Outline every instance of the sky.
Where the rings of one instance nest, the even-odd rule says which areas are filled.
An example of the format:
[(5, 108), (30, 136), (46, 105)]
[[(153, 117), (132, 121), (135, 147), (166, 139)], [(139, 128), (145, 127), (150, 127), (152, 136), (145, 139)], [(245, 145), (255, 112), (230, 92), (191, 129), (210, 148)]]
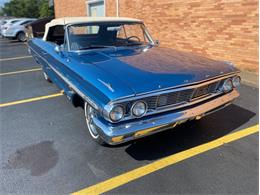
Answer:
[(0, 7), (4, 5), (4, 3), (11, 1), (9, 0), (0, 0)]

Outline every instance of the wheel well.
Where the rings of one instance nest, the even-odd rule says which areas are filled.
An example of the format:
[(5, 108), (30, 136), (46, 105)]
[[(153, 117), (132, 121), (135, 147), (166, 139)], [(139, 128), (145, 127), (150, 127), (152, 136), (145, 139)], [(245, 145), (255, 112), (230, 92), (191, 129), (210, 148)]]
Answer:
[(72, 95), (71, 99), (73, 106), (77, 107), (81, 107), (84, 108), (84, 102), (85, 102), (81, 96), (80, 96), (76, 93)]
[(18, 31), (16, 34), (16, 39), (18, 37), (19, 33), (24, 33), (24, 31)]

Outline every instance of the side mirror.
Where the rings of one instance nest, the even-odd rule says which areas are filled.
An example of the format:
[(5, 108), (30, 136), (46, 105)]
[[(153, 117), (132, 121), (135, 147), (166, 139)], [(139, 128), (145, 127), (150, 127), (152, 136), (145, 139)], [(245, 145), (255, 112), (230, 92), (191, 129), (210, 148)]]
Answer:
[(56, 53), (60, 53), (61, 51), (61, 46), (57, 45), (56, 45), (54, 49)]
[(154, 46), (158, 46), (157, 47), (160, 45), (160, 41), (159, 40), (155, 40), (154, 42)]

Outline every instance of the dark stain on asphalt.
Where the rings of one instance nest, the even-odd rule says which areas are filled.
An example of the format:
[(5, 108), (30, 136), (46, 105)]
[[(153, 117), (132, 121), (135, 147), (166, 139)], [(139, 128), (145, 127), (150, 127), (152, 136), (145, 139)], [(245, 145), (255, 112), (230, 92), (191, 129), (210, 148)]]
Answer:
[(4, 168), (9, 169), (23, 169), (30, 170), (30, 174), (33, 176), (40, 176), (46, 173), (57, 164), (58, 160), (58, 153), (53, 147), (53, 141), (44, 141), (37, 144), (30, 145), (23, 148), (19, 149), (13, 154), (9, 156), (8, 161), (8, 162)]

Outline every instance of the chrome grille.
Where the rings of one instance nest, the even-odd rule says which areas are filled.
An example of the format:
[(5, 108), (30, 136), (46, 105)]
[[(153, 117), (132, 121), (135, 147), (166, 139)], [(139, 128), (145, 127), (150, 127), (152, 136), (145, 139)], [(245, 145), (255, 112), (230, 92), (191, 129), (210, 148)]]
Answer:
[(216, 93), (222, 82), (220, 81), (216, 81), (218, 82), (210, 83), (211, 84), (201, 86), (197, 88), (186, 89), (184, 90), (167, 93), (161, 94), (157, 96), (153, 96), (144, 98), (142, 100), (146, 101), (148, 106), (148, 109), (154, 109), (167, 106), (175, 106), (187, 103), (192, 101), (196, 99), (202, 98), (206, 96), (213, 94), (211, 93)]
[(142, 100), (146, 102), (148, 106), (148, 109), (155, 109), (156, 108), (157, 100), (157, 96), (150, 96), (152, 97), (148, 97), (143, 99)]
[(193, 89), (188, 89), (186, 90), (180, 91), (168, 93), (169, 94), (163, 94), (158, 97), (157, 107), (161, 107), (165, 106), (178, 104), (189, 101), (193, 92)]
[(196, 99), (202, 97), (204, 97), (211, 94), (212, 93), (214, 93), (217, 89), (217, 85), (218, 87), (219, 82), (214, 82), (216, 83), (213, 83), (199, 87), (194, 90), (194, 95), (193, 93), (192, 99)]
[[(223, 82), (223, 80), (219, 81), (215, 82), (195, 88), (191, 88), (183, 90), (170, 92), (171, 93), (165, 93), (157, 95), (145, 97), (137, 100), (146, 101), (148, 108), (150, 111), (158, 109), (162, 109), (168, 106), (180, 106), (198, 99), (201, 99), (212, 94), (217, 92), (218, 89), (222, 86)], [(130, 113), (131, 107), (134, 103), (136, 100), (131, 100), (133, 101), (125, 102), (126, 114), (129, 115)]]

